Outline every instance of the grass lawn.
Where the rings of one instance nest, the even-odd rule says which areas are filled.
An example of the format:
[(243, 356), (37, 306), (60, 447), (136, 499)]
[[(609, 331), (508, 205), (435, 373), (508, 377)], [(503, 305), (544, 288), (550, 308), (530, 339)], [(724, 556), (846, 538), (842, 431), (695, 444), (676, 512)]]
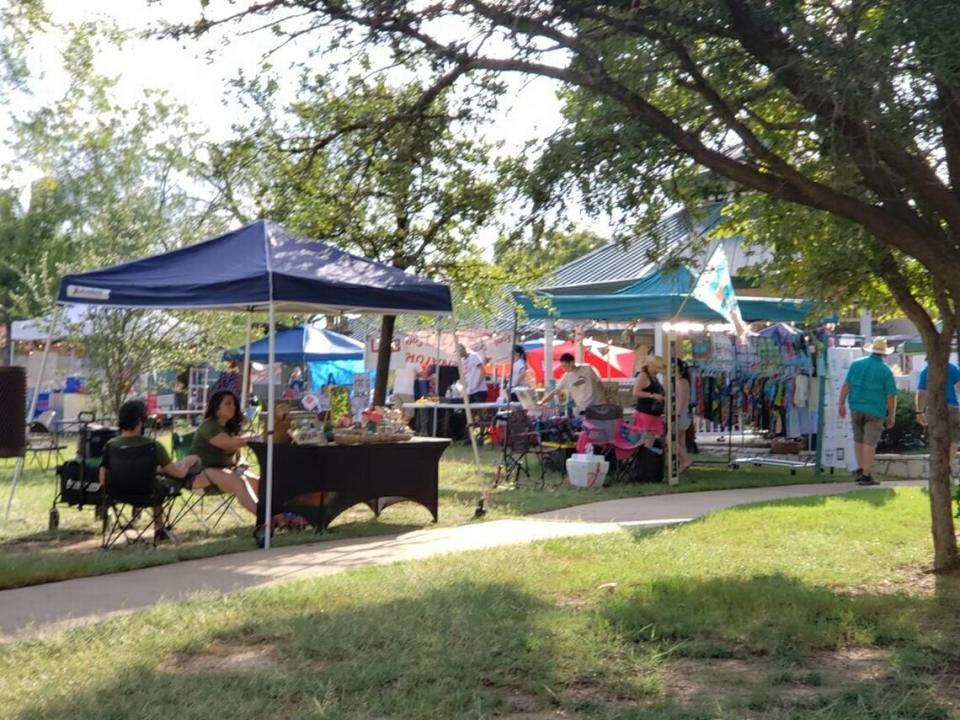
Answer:
[[(240, 521), (227, 516), (219, 528), (208, 532), (196, 523), (183, 523), (176, 527), (179, 543), (152, 548), (147, 544), (119, 547), (108, 552), (99, 550), (99, 525), (91, 508), (60, 507), (60, 527), (54, 531), (48, 530), (48, 515), (55, 491), (54, 471), (42, 471), (36, 466), (29, 466), (17, 490), (9, 522), (0, 522), (0, 589), (83, 576), (101, 574), (202, 557), (253, 549), (252, 517), (245, 515)], [(489, 447), (482, 450), (482, 466), (478, 469), (473, 465), (471, 448), (460, 445), (448, 448), (440, 464), (439, 525), (457, 525), (472, 521), (481, 488), (490, 492), (491, 498), (487, 520), (514, 517), (597, 501), (631, 496), (809, 482), (828, 482), (842, 478), (826, 475), (815, 476), (809, 469), (792, 476), (785, 469), (744, 467), (734, 472), (721, 464), (696, 467), (687, 473), (679, 486), (671, 487), (664, 484), (630, 484), (585, 491), (559, 483), (560, 475), (551, 472), (546, 489), (494, 485), (499, 454)], [(301, 532), (276, 534), (275, 545), (292, 544), (401, 532), (432, 525), (432, 517), (425, 509), (411, 502), (386, 509), (378, 521), (365, 506), (357, 506), (341, 515), (326, 533)], [(0, 477), (5, 491), (13, 472), (14, 460), (0, 461)], [(535, 459), (531, 465), (535, 476), (539, 471)]]
[(9, 720), (132, 718), (334, 718), (347, 720), (445, 718), (692, 720), (709, 719), (929, 720), (956, 717), (960, 702), (960, 580), (921, 572), (931, 555), (928, 499), (920, 489), (870, 489), (842, 496), (793, 500), (726, 510), (690, 524), (662, 530), (553, 541), (350, 572), (332, 577), (161, 606), (132, 616), (7, 645), (0, 650), (0, 706)]

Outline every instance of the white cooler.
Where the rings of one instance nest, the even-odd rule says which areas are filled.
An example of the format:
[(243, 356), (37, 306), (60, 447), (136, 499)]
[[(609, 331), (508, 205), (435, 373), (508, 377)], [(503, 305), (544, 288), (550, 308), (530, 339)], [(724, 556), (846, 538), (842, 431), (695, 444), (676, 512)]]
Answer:
[(602, 487), (609, 468), (609, 462), (605, 461), (600, 455), (578, 453), (571, 456), (565, 463), (570, 484), (576, 487)]

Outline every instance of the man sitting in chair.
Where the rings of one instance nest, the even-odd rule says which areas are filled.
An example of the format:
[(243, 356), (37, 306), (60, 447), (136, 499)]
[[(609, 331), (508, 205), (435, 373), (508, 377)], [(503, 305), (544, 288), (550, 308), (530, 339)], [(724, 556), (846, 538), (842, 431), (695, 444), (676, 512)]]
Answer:
[[(103, 459), (99, 471), (99, 480), (102, 485), (109, 486), (109, 460), (111, 447), (128, 447), (146, 445), (153, 445), (156, 454), (158, 471), (164, 476), (173, 480), (186, 480), (190, 477), (192, 468), (199, 466), (200, 458), (196, 455), (189, 455), (178, 461), (172, 461), (165, 447), (150, 438), (144, 436), (144, 428), (148, 415), (145, 403), (140, 400), (130, 400), (123, 403), (118, 410), (118, 424), (120, 435), (108, 441), (103, 454)], [(160, 513), (155, 513), (154, 517), (159, 521)], [(163, 529), (157, 528), (158, 533)]]

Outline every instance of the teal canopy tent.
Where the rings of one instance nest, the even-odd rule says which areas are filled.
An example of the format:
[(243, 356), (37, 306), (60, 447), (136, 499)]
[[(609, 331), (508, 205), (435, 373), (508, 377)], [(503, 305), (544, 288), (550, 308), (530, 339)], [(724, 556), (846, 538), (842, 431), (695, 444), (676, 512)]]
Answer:
[[(662, 269), (612, 294), (574, 295), (539, 292), (532, 296), (525, 293), (514, 293), (515, 300), (522, 307), (528, 318), (535, 319), (560, 318), (574, 320), (681, 320), (699, 322), (724, 322), (724, 317), (690, 295), (697, 278), (688, 268), (681, 266), (676, 268)], [(744, 321), (801, 322), (817, 310), (816, 304), (807, 300), (761, 297), (739, 297), (738, 304)]]

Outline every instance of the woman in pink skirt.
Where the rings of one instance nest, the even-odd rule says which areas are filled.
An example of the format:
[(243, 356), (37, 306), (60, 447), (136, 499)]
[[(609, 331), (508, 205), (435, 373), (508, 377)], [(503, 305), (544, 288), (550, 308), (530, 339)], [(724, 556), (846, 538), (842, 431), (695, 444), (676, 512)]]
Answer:
[(634, 429), (644, 432), (644, 443), (648, 448), (653, 445), (655, 438), (664, 434), (664, 390), (658, 378), (658, 374), (663, 372), (666, 364), (661, 357), (650, 355), (645, 358), (636, 378), (633, 390), (636, 401), (635, 406), (636, 410), (633, 422)]

